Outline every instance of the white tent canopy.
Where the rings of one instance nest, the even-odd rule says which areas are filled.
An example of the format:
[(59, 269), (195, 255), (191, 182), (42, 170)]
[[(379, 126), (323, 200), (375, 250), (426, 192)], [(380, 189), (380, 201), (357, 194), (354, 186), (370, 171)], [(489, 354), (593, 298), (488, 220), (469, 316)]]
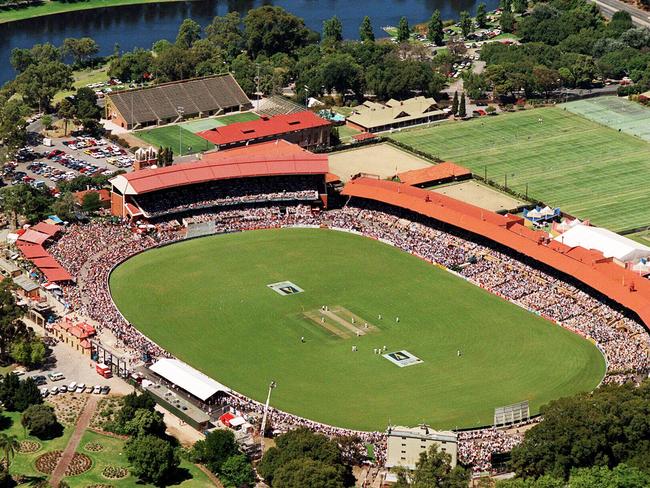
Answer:
[(225, 386), (217, 382), (206, 375), (186, 364), (178, 360), (165, 358), (159, 360), (149, 368), (160, 376), (203, 401), (207, 400), (218, 392), (229, 392), (230, 390)]
[(635, 262), (639, 260), (650, 256), (650, 247), (643, 245), (625, 237), (603, 228), (595, 227), (584, 225), (576, 225), (571, 228), (559, 236), (554, 239), (571, 247), (580, 246), (587, 249), (600, 251), (606, 257), (612, 257), (622, 262)]

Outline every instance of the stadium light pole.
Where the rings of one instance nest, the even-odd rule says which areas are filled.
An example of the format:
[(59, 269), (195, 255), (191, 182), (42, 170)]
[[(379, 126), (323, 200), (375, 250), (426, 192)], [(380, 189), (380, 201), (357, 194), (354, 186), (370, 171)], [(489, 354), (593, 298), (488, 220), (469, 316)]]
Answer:
[[(182, 155), (182, 128), (179, 122), (179, 157), (183, 156)], [(176, 110), (177, 113), (179, 117), (180, 120), (184, 114), (184, 107), (180, 106), (178, 106)]]
[(263, 455), (264, 434), (266, 426), (271, 395), (273, 389), (277, 386), (276, 381), (272, 380), (269, 385), (268, 393), (261, 425), (261, 433), (260, 431), (261, 439), (260, 443), (261, 447), (261, 454)]

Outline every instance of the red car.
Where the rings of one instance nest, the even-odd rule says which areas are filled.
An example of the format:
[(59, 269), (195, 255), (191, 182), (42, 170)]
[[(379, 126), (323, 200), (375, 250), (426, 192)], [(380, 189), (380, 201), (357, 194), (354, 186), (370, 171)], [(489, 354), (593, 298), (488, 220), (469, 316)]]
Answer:
[(50, 159), (57, 156), (65, 154), (64, 151), (57, 149), (56, 149), (52, 151), (47, 155), (48, 160), (49, 159)]

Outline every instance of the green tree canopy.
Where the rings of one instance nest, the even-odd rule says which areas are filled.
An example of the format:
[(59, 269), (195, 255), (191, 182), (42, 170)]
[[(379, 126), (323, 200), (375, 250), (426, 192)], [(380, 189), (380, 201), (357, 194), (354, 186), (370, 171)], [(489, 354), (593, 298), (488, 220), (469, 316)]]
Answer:
[(443, 44), (444, 35), (443, 28), (443, 24), (440, 11), (436, 9), (433, 13), (428, 23), (427, 28), (428, 26), (427, 36), (428, 40), (438, 46)]
[(28, 429), (30, 434), (41, 439), (51, 439), (60, 436), (63, 429), (61, 425), (58, 421), (52, 407), (45, 405), (32, 405), (24, 411), (20, 422)]
[(487, 8), (485, 3), (481, 2), (477, 7), (476, 16), (476, 22), (478, 27), (481, 28), (485, 28), (487, 24)]
[(323, 37), (322, 41), (325, 43), (334, 44), (341, 42), (343, 39), (343, 26), (340, 19), (336, 16), (328, 19), (323, 22)]
[(398, 25), (397, 34), (397, 42), (404, 42), (408, 41), (410, 37), (411, 31), (407, 18), (403, 16), (401, 17)]
[(180, 26), (176, 39), (176, 46), (182, 49), (189, 49), (194, 43), (200, 39), (201, 31), (201, 26), (195, 21), (191, 19), (184, 19)]
[(312, 32), (305, 26), (304, 20), (289, 13), (281, 7), (266, 5), (249, 11), (244, 19), (245, 35), (249, 52), (254, 58), (259, 54), (270, 56), (276, 53), (282, 52), (292, 55), (295, 51), (316, 39)]
[(359, 32), (360, 40), (363, 42), (375, 42), (375, 37), (370, 17), (369, 16), (365, 16), (360, 26)]
[(144, 481), (159, 485), (170, 479), (180, 464), (180, 460), (176, 451), (169, 441), (150, 435), (132, 437), (126, 442), (125, 449), (126, 457), (130, 463), (133, 474)]
[(193, 447), (193, 457), (199, 462), (207, 466), (213, 473), (220, 473), (223, 465), (230, 457), (240, 454), (237, 446), (233, 432), (229, 430), (218, 429), (209, 433), (204, 440), (197, 441)]

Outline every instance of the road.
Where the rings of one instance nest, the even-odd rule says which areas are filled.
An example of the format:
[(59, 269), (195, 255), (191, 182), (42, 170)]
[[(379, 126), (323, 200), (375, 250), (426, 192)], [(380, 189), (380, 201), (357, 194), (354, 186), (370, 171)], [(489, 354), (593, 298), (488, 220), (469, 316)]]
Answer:
[(598, 6), (602, 14), (608, 18), (611, 18), (614, 13), (618, 11), (625, 11), (630, 14), (634, 23), (639, 26), (644, 27), (650, 27), (650, 13), (618, 0), (590, 0)]

